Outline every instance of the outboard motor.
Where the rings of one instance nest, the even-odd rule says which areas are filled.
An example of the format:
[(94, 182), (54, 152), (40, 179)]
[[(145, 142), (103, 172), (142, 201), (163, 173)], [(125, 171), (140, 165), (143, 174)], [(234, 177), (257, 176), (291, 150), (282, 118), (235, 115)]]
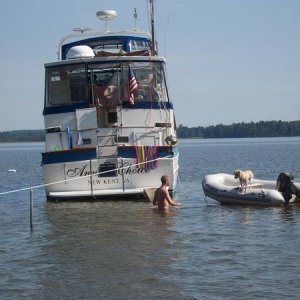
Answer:
[(281, 192), (283, 197), (285, 201), (285, 203), (289, 203), (289, 201), (292, 197), (293, 194), (300, 198), (300, 191), (294, 183), (294, 181), (293, 183), (294, 178), (293, 176), (287, 173), (281, 172), (283, 173), (280, 173), (277, 179), (276, 188), (279, 192)]

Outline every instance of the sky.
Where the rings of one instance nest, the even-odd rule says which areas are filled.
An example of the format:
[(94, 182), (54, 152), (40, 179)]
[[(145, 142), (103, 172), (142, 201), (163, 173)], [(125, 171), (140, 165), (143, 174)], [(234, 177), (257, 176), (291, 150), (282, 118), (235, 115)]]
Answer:
[[(155, 20), (159, 54), (166, 57), (170, 95), (175, 109), (177, 123), (190, 127), (275, 120), (291, 121), (300, 119), (300, 0), (155, 0)], [(119, 15), (110, 25), (110, 31), (134, 28), (133, 12), (136, 7), (138, 15), (137, 27), (143, 30), (149, 31), (146, 0), (1, 0), (0, 19), (1, 32), (0, 61), (1, 70), (0, 75), (0, 132), (4, 131), (24, 129), (43, 129), (44, 75), (44, 63), (57, 61), (56, 51), (60, 39), (71, 32), (74, 27), (86, 26), (95, 31), (100, 31), (104, 28), (102, 22), (95, 17), (98, 10), (114, 9)]]

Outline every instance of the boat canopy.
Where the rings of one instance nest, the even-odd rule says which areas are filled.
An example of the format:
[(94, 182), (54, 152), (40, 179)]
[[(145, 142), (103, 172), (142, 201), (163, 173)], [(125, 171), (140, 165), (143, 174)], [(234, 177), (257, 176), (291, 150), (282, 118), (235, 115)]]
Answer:
[(146, 37), (135, 36), (119, 35), (110, 35), (106, 36), (101, 36), (85, 39), (62, 45), (61, 50), (61, 59), (66, 61), (68, 52), (72, 47), (85, 45), (90, 47), (94, 52), (96, 56), (105, 56), (105, 53), (114, 54), (122, 53), (122, 52), (126, 53), (143, 52), (151, 53), (151, 42), (150, 38)]

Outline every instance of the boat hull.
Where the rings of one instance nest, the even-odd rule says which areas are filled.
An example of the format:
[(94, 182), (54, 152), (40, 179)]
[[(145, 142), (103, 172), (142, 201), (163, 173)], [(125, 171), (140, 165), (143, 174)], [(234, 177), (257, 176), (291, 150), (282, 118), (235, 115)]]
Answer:
[[(234, 179), (233, 175), (220, 173), (222, 174), (215, 174), (207, 175), (203, 178), (202, 185), (205, 195), (223, 204), (249, 205), (264, 206), (279, 206), (284, 205), (285, 201), (281, 193), (276, 190), (276, 181), (271, 181), (254, 179), (252, 183), (250, 188), (249, 186), (246, 192), (240, 192), (239, 187), (239, 179)], [(298, 202), (300, 200), (294, 196), (290, 201), (290, 203), (294, 202)]]
[(73, 162), (46, 164), (43, 167), (43, 174), (44, 178), (46, 195), (48, 200), (66, 199), (101, 198), (106, 198), (140, 196), (147, 198), (146, 190), (156, 188), (161, 184), (160, 180), (162, 175), (168, 175), (170, 178), (170, 191), (172, 192), (176, 187), (178, 171), (178, 154), (168, 158), (162, 158), (158, 159), (156, 168), (146, 168), (142, 165), (136, 165), (136, 160), (132, 159), (116, 158), (117, 164), (113, 169), (105, 170), (98, 169), (101, 163), (100, 159), (85, 160)]

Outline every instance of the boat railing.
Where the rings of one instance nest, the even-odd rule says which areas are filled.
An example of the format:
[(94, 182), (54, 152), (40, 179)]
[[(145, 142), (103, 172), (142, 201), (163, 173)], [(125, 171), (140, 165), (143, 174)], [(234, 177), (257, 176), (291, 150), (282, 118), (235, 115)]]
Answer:
[(97, 157), (111, 157), (109, 156), (116, 157), (117, 155), (117, 150), (118, 144), (116, 143), (118, 135), (118, 130), (114, 130), (111, 134), (101, 134), (97, 133)]
[[(101, 131), (100, 127), (97, 131), (97, 157), (99, 157), (116, 156), (118, 152), (118, 147), (121, 146), (131, 146), (131, 147), (135, 146), (135, 145), (129, 142), (129, 137), (120, 136), (120, 131), (126, 129), (138, 129), (151, 130), (147, 133), (152, 134), (153, 134), (153, 132), (157, 133), (162, 129), (152, 126), (120, 126), (116, 127), (112, 127), (110, 132)], [(153, 129), (157, 128), (155, 131)]]
[(75, 39), (83, 37), (91, 37), (96, 36), (94, 37), (109, 36), (128, 35), (139, 36), (146, 36), (147, 38), (151, 38), (151, 34), (149, 32), (138, 30), (139, 29), (125, 31), (113, 32), (107, 31), (109, 32), (86, 32), (86, 28), (85, 30), (80, 30), (74, 29), (72, 30), (79, 31), (79, 33), (75, 33), (69, 34), (61, 38), (59, 42), (57, 50), (58, 60), (60, 61), (62, 58), (62, 47), (65, 42), (69, 39)]

